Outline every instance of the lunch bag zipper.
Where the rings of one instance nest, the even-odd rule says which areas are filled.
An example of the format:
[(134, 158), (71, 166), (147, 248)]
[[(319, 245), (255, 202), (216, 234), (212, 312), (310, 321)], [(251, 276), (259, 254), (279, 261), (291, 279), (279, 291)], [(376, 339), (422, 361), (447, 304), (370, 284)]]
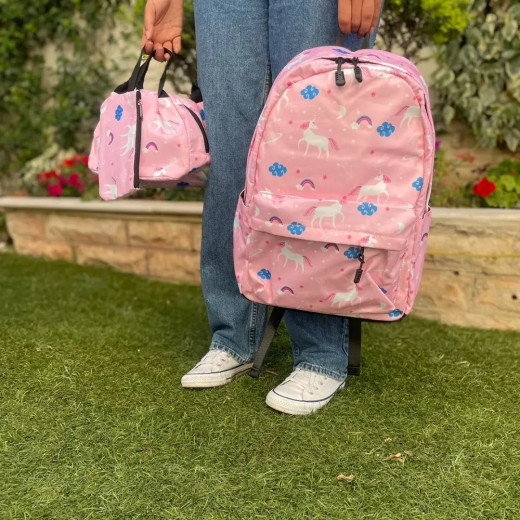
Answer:
[(137, 114), (136, 129), (135, 145), (134, 158), (134, 175), (133, 184), (134, 188), (139, 188), (139, 167), (140, 161), (142, 122), (143, 118), (143, 114), (141, 94), (140, 90), (136, 90), (136, 110)]
[(199, 128), (202, 134), (204, 142), (205, 150), (206, 153), (209, 153), (209, 141), (205, 130), (199, 118), (193, 110), (188, 107), (188, 106), (184, 105), (185, 107), (193, 117)]

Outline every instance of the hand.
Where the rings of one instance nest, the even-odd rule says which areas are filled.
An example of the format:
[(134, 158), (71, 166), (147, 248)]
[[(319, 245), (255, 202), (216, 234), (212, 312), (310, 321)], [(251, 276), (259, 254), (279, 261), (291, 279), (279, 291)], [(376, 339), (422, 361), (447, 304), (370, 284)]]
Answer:
[(144, 20), (142, 42), (146, 54), (150, 54), (155, 49), (155, 59), (161, 62), (165, 60), (165, 53), (163, 47), (172, 50), (176, 53), (180, 52), (183, 20), (183, 0), (148, 0), (145, 7)]
[(356, 34), (360, 37), (363, 37), (374, 32), (380, 15), (382, 0), (338, 0), (338, 18), (340, 30), (344, 34), (348, 34), (352, 33)]

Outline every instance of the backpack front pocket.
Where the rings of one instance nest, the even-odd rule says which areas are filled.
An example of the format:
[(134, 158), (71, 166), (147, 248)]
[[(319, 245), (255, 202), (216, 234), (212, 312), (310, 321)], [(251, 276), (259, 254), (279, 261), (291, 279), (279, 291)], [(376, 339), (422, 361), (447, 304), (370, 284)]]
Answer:
[[(375, 316), (397, 314), (403, 303), (398, 290), (406, 244), (406, 237), (413, 224), (413, 214), (406, 214), (407, 208), (397, 208), (402, 214), (400, 222), (403, 226), (401, 236), (391, 236), (373, 231), (371, 227), (380, 228), (374, 220), (372, 226), (348, 215), (355, 209), (343, 203), (336, 207), (336, 201), (322, 201), (289, 197), (266, 198), (260, 194), (254, 197), (252, 203), (253, 208), (239, 204), (239, 211), (244, 215), (242, 219), (243, 233), (247, 234), (240, 290), (250, 299), (267, 304), (329, 314)], [(297, 221), (294, 215), (303, 215)]]

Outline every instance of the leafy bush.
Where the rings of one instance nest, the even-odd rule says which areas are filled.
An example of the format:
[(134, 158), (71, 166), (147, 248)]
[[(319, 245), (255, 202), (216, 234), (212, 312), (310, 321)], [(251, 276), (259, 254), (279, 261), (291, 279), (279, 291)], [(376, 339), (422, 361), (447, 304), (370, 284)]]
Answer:
[[(99, 108), (100, 96), (110, 87), (106, 68), (108, 64), (102, 48), (106, 41), (100, 28), (106, 29), (105, 34), (111, 34), (117, 12), (128, 0), (111, 0), (107, 2), (96, 0), (77, 1), (57, 0), (21, 0), (14, 2), (2, 2), (2, 30), (0, 34), (0, 90), (3, 94), (3, 101), (0, 107), (0, 173), (9, 175), (19, 168), (28, 160), (42, 153), (54, 140), (63, 148), (88, 149), (94, 117)], [(44, 53), (52, 42), (57, 48), (56, 63), (44, 63)]]
[(460, 34), (465, 28), (470, 18), (467, 6), (472, 0), (386, 0), (384, 5), (383, 22), (379, 33), (385, 49), (391, 51), (396, 46), (403, 50), (405, 56), (412, 59), (417, 59), (418, 52), (424, 47), (434, 44), (444, 43)]
[(488, 170), (485, 175), (473, 188), (473, 193), (477, 196), (481, 206), (486, 206), (500, 208), (509, 208), (520, 207), (520, 161), (508, 159), (503, 161), (497, 166)]
[(437, 106), (443, 107), (442, 112), (444, 122), (447, 126), (455, 117), (460, 117), (470, 124), (481, 145), (491, 147), (498, 145), (505, 146), (514, 152), (520, 149), (520, 40), (518, 33), (520, 22), (520, 4), (506, 1), (474, 0), (471, 6), (475, 16), (462, 36), (447, 43), (440, 48), (439, 59), (441, 64), (434, 77), (438, 98)]

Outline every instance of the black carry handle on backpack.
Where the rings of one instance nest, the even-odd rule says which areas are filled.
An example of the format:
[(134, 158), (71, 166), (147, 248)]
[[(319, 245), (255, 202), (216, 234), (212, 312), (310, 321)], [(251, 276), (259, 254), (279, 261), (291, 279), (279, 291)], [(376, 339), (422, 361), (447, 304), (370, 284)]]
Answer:
[[(274, 307), (269, 317), (261, 344), (253, 362), (253, 366), (249, 374), (253, 378), (259, 377), (262, 364), (268, 349), (283, 318), (285, 312), (285, 308)], [(348, 360), (347, 375), (360, 376), (361, 345), (362, 339), (362, 320), (358, 318), (349, 318), (349, 339)], [(361, 49), (367, 49), (370, 47), (370, 35), (366, 35), (363, 39)]]

